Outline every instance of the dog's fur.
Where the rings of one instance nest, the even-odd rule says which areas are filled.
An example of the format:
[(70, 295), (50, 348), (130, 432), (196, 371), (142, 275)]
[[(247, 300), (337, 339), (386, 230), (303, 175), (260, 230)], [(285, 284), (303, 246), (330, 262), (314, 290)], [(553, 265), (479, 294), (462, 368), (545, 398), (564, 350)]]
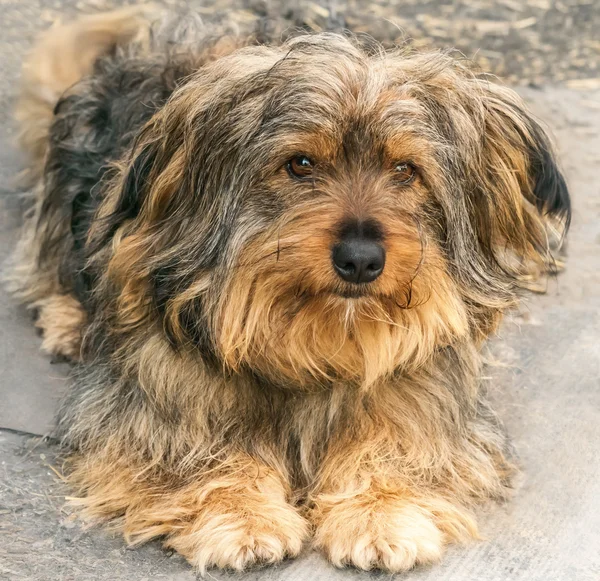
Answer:
[[(9, 281), (15, 294), (38, 312), (46, 350), (75, 359), (73, 386), (58, 415), (57, 433), (70, 451), (68, 477), (86, 517), (112, 521), (132, 543), (159, 536), (202, 571), (211, 566), (240, 569), (297, 555), (310, 539), (335, 564), (400, 571), (439, 559), (446, 544), (478, 536), (470, 508), (475, 500), (506, 497), (514, 467), (502, 428), (485, 401), (480, 384), (482, 344), (517, 300), (520, 277), (540, 272), (548, 258), (545, 223), (548, 216), (568, 224), (569, 197), (546, 136), (515, 93), (474, 72), (466, 62), (443, 53), (415, 54), (400, 49), (385, 52), (373, 43), (331, 33), (303, 34), (279, 44), (258, 45), (252, 37), (206, 26), (193, 16), (151, 24), (153, 13), (144, 7), (91, 17), (46, 34), (25, 66), (23, 97), (19, 105), (23, 146), (31, 153), (32, 202)], [(347, 223), (375, 224), (388, 258), (382, 276), (359, 292), (332, 272), (330, 249)], [(317, 163), (311, 180), (297, 181), (285, 171), (286, 162), (301, 153)], [(403, 185), (393, 179), (394, 164), (408, 161), (418, 169), (415, 182)]]

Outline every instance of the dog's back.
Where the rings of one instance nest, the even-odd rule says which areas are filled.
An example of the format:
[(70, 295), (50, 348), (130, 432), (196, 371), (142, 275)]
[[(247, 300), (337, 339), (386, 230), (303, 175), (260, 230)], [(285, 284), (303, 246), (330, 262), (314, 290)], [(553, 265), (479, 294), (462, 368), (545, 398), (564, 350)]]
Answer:
[(23, 149), (31, 155), (30, 168), (38, 178), (43, 169), (44, 156), (47, 150), (48, 137), (56, 105), (66, 90), (72, 87), (83, 78), (92, 73), (95, 62), (102, 56), (114, 53), (117, 46), (123, 46), (134, 41), (147, 43), (152, 9), (146, 6), (126, 8), (108, 13), (87, 16), (68, 24), (52, 28), (42, 35), (23, 65), (21, 94), (15, 113), (20, 126), (19, 141)]
[(32, 50), (24, 65), (21, 95), (16, 108), (20, 145), (29, 158), (25, 176), (32, 189), (32, 197), (23, 233), (7, 278), (10, 290), (26, 304), (43, 314), (47, 296), (68, 291), (84, 301), (90, 281), (80, 274), (84, 259), (80, 252), (88, 233), (91, 219), (102, 197), (102, 185), (110, 176), (113, 162), (117, 161), (131, 145), (140, 129), (165, 102), (181, 83), (204, 63), (229, 52), (246, 42), (241, 34), (233, 34), (227, 25), (205, 25), (196, 14), (168, 15), (154, 7), (144, 5), (86, 17), (46, 32)]

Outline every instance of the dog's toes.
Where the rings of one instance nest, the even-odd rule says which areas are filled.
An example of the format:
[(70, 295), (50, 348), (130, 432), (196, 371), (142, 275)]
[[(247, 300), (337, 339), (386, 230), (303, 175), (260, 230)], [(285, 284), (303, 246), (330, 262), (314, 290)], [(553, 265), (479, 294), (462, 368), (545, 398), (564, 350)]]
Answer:
[(240, 538), (230, 540), (223, 538), (217, 543), (211, 546), (202, 548), (196, 556), (194, 562), (199, 569), (203, 571), (212, 566), (239, 571), (243, 571), (254, 565), (271, 564), (282, 561), (285, 557), (294, 557), (301, 551), (302, 544), (299, 538), (285, 534), (253, 533), (249, 531), (245, 531)]
[(166, 544), (181, 553), (203, 574), (211, 567), (241, 571), (257, 565), (278, 563), (288, 557), (296, 557), (301, 551), (307, 536), (308, 524), (291, 506), (271, 513), (267, 511), (264, 515), (239, 513), (215, 514), (211, 517), (203, 519), (184, 533), (173, 535)]
[(416, 505), (407, 505), (404, 509), (368, 516), (368, 521), (340, 524), (329, 523), (325, 522), (317, 533), (318, 542), (328, 558), (336, 567), (350, 565), (364, 570), (379, 569), (395, 573), (408, 570), (417, 564), (425, 564), (435, 562), (441, 558), (444, 548), (444, 535), (429, 516)]
[(347, 498), (342, 495), (338, 501), (332, 501), (333, 495), (323, 502), (317, 497), (315, 544), (336, 567), (348, 565), (365, 570), (378, 569), (395, 573), (406, 571), (417, 565), (436, 562), (442, 557), (446, 544), (452, 541), (463, 541), (477, 536), (476, 526), (469, 514), (443, 500), (436, 501), (429, 499), (422, 502), (395, 495), (385, 500), (373, 495), (359, 495)]

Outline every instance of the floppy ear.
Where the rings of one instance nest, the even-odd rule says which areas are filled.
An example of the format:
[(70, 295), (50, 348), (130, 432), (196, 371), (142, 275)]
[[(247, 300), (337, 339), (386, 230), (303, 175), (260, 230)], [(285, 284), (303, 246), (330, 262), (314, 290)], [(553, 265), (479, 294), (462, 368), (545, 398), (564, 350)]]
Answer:
[(139, 222), (138, 227), (153, 217), (157, 212), (157, 205), (164, 206), (168, 201), (168, 197), (180, 184), (183, 179), (182, 163), (177, 163), (182, 156), (181, 147), (182, 138), (176, 131), (165, 135), (159, 119), (154, 119), (147, 123), (138, 136), (128, 157), (119, 162), (115, 177), (106, 189), (106, 195), (99, 210), (89, 244), (89, 250), (93, 253), (108, 242), (123, 225), (133, 221)]
[(473, 197), (471, 203), (476, 232), (483, 250), (504, 269), (515, 270), (508, 265), (517, 263), (521, 266), (532, 261), (539, 264), (548, 260), (547, 225), (559, 226), (563, 234), (568, 227), (571, 215), (570, 198), (565, 181), (558, 167), (548, 136), (540, 125), (527, 110), (519, 96), (511, 90), (477, 78), (481, 95), (482, 127), (480, 154), (476, 158), (474, 173), (476, 182), (471, 191)]
[(104, 185), (103, 199), (97, 210), (88, 234), (86, 245), (87, 261), (86, 269), (89, 275), (95, 277), (108, 273), (108, 282), (116, 283), (120, 294), (119, 302), (120, 322), (131, 327), (142, 322), (148, 310), (148, 302), (151, 295), (151, 276), (154, 271), (168, 240), (175, 239), (172, 230), (178, 226), (161, 219), (169, 205), (176, 203), (176, 192), (183, 188), (182, 183), (185, 178), (182, 143), (183, 139), (181, 127), (167, 127), (160, 111), (142, 128), (130, 150), (121, 160), (114, 164), (112, 179)]
[(565, 230), (569, 227), (571, 216), (571, 205), (569, 192), (563, 176), (557, 165), (556, 160), (547, 136), (542, 129), (536, 122), (532, 121), (530, 131), (532, 143), (529, 154), (530, 162), (530, 173), (533, 184), (533, 193), (537, 209), (543, 215), (559, 218), (564, 222)]

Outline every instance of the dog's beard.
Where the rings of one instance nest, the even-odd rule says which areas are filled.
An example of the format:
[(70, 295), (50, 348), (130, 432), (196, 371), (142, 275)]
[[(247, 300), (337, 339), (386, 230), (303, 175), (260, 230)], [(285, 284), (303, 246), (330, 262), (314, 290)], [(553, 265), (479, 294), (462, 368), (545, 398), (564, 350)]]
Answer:
[(420, 269), (415, 279), (408, 279), (391, 293), (379, 294), (371, 290), (349, 293), (329, 285), (315, 291), (314, 285), (302, 284), (304, 277), (285, 269), (259, 272), (237, 272), (223, 294), (215, 325), (218, 346), (225, 364), (235, 370), (248, 368), (282, 385), (309, 387), (339, 381), (348, 381), (367, 388), (397, 370), (409, 370), (419, 366), (438, 348), (467, 333), (467, 318), (464, 305), (448, 275), (439, 268), (428, 266)]

